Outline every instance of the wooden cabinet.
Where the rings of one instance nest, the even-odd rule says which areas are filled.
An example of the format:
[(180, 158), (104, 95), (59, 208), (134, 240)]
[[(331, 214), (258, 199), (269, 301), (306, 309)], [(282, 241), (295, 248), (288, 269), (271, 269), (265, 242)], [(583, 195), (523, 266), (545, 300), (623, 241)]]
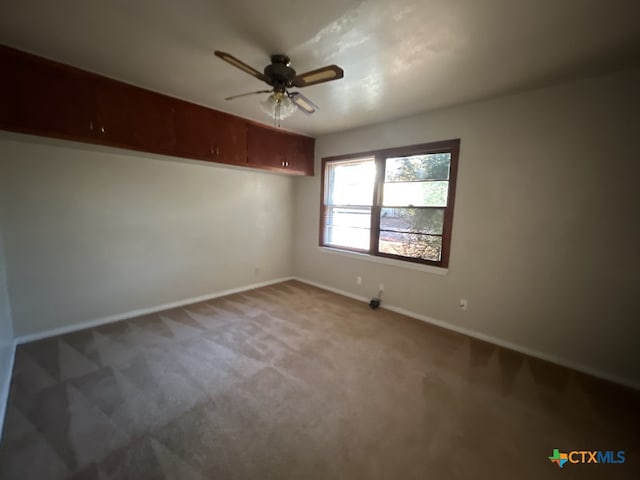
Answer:
[(313, 161), (314, 139), (255, 124), (238, 117), (113, 80), (6, 47), (0, 47), (0, 129), (53, 137), (207, 161), (267, 169), (295, 175), (313, 175)]
[(174, 124), (174, 100), (169, 97), (136, 87), (107, 79), (101, 78), (96, 81), (95, 93), (96, 101), (96, 127), (99, 133), (100, 143), (127, 148), (162, 154), (173, 154), (176, 143)]
[(314, 174), (314, 155), (315, 139), (310, 137), (294, 135), (289, 135), (290, 139), (287, 151), (287, 158), (289, 163), (289, 167), (293, 170), (304, 175), (313, 176)]
[(284, 134), (270, 129), (261, 127), (253, 124), (248, 124), (247, 129), (247, 161), (250, 165), (257, 166), (267, 167), (271, 169), (281, 169), (285, 168), (285, 153), (283, 147)]
[(93, 125), (95, 105), (94, 92), (94, 84), (89, 77), (79, 70), (68, 67), (5, 47), (0, 46), (0, 119), (0, 128), (8, 130), (72, 139), (91, 140), (96, 134)]
[(242, 165), (246, 163), (247, 143), (246, 122), (240, 118), (197, 105), (186, 102), (177, 101), (175, 109), (175, 123), (176, 141), (175, 154), (184, 157), (216, 162)]
[(247, 162), (251, 165), (301, 175), (313, 175), (313, 161), (314, 139), (277, 130), (249, 123), (247, 129)]

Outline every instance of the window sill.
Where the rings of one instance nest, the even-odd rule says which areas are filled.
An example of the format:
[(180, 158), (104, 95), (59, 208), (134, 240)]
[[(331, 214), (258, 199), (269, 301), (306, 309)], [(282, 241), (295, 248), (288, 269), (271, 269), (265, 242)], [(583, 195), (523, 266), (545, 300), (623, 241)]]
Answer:
[(318, 247), (321, 252), (336, 255), (383, 264), (430, 273), (443, 276), (448, 274), (448, 268), (437, 267), (423, 264), (409, 262), (382, 257), (379, 257), (363, 253), (352, 252), (324, 246), (320, 246)]

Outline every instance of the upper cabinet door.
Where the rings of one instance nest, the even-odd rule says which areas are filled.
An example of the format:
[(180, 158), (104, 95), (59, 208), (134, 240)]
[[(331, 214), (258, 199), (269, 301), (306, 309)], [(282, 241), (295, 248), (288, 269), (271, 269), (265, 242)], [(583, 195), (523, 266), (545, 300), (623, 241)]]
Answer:
[(186, 102), (176, 101), (175, 121), (176, 143), (175, 154), (184, 157), (217, 162), (237, 164), (246, 164), (247, 142), (246, 123), (242, 119), (197, 105)]
[(212, 111), (217, 115), (218, 119), (217, 128), (215, 132), (214, 143), (219, 149), (215, 150), (218, 157), (217, 161), (221, 161), (235, 164), (246, 165), (247, 161), (247, 124), (243, 119), (227, 114), (220, 112)]
[(248, 124), (247, 134), (248, 149), (247, 160), (249, 164), (262, 167), (294, 174), (313, 175), (313, 157), (314, 139), (252, 124)]
[(283, 146), (283, 140), (284, 134), (268, 128), (264, 128), (253, 124), (248, 124), (247, 129), (247, 162), (253, 166), (269, 167), (272, 169), (278, 169), (285, 168), (286, 162), (286, 155)]
[(126, 84), (107, 79), (99, 79), (96, 90), (97, 118), (97, 128), (102, 143), (155, 153), (166, 154), (172, 154), (176, 143), (174, 124), (175, 102), (172, 98)]
[(0, 119), (0, 127), (9, 130), (72, 139), (92, 139), (95, 135), (95, 117), (94, 76), (85, 72), (18, 51), (0, 46)]
[(289, 163), (289, 167), (299, 173), (310, 176), (314, 176), (314, 155), (315, 139), (310, 137), (300, 136), (290, 136), (289, 147), (287, 154), (287, 159)]

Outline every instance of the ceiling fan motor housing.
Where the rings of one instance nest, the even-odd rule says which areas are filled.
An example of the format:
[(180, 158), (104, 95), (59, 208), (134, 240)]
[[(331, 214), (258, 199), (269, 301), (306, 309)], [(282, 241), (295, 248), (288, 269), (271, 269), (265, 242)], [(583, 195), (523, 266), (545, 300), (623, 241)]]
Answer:
[(286, 88), (291, 87), (296, 76), (296, 71), (290, 67), (290, 60), (288, 56), (284, 55), (273, 55), (271, 58), (272, 63), (264, 68), (264, 74), (268, 81), (269, 85), (273, 86), (275, 91), (283, 92)]

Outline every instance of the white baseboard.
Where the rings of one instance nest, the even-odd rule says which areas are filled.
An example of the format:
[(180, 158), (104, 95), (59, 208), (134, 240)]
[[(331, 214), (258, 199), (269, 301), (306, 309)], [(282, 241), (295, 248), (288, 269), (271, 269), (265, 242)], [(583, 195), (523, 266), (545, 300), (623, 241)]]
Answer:
[(213, 299), (286, 281), (293, 279), (293, 277), (283, 277), (276, 279), (252, 284), (244, 286), (195, 297), (152, 307), (139, 309), (89, 320), (53, 329), (20, 336), (15, 339), (18, 345), (35, 341), (54, 336), (70, 333), (111, 323), (157, 312)]
[(6, 410), (8, 403), (11, 381), (15, 359), (16, 343), (14, 339), (10, 346), (10, 358), (7, 372), (2, 372), (3, 376), (3, 381), (1, 386), (0, 384), (0, 442), (2, 437), (4, 422), (6, 414)]
[[(396, 306), (382, 303), (381, 308), (401, 314), (439, 327), (490, 343), (502, 347), (542, 360), (605, 380), (634, 389), (640, 390), (640, 383), (636, 381), (569, 360), (550, 353), (540, 351), (462, 327), (424, 315)], [(369, 303), (370, 299), (299, 277), (294, 277), (295, 280), (357, 300)]]
[(371, 300), (363, 296), (358, 295), (339, 289), (326, 285), (309, 280), (303, 278), (294, 277), (294, 279), (303, 283), (325, 290), (347, 297), (360, 301), (367, 303)]

